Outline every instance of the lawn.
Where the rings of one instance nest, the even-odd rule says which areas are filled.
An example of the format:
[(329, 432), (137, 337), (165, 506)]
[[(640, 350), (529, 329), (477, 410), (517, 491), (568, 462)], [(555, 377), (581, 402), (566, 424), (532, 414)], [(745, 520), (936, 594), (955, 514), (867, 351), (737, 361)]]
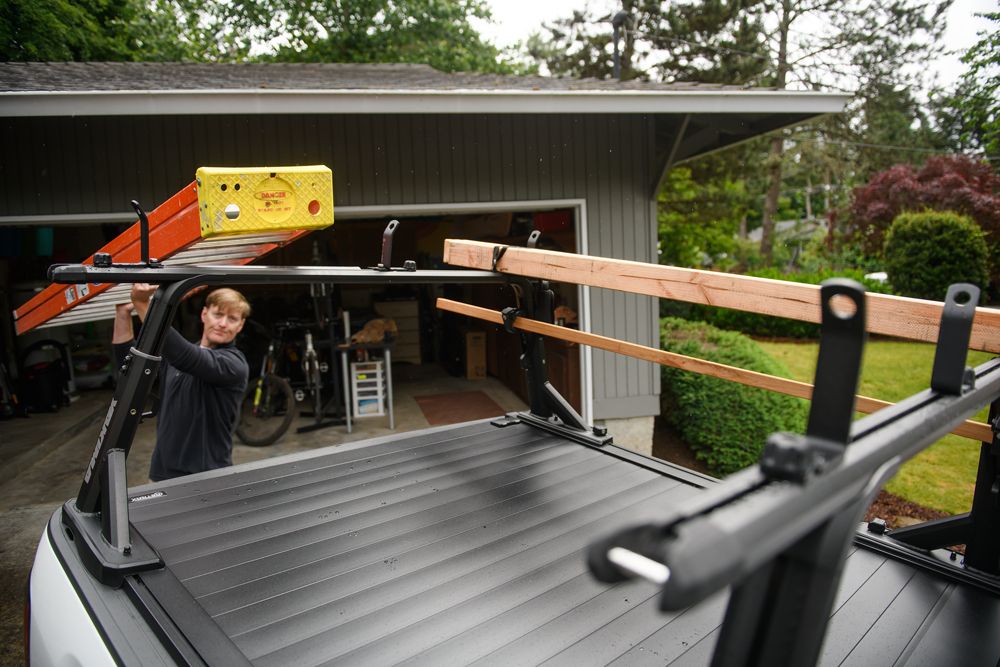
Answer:
[[(885, 487), (887, 491), (924, 506), (954, 514), (965, 512), (970, 508), (981, 444), (969, 439), (949, 434), (903, 466), (897, 474)], [(865, 349), (859, 394), (890, 401), (897, 401), (929, 387), (934, 351), (934, 345), (921, 343), (870, 340)], [(800, 343), (757, 341), (762, 348), (785, 365), (795, 379), (812, 382), (819, 343), (811, 342)], [(991, 358), (991, 354), (969, 351), (968, 365), (975, 366)], [(974, 419), (985, 422), (988, 411), (985, 407)]]

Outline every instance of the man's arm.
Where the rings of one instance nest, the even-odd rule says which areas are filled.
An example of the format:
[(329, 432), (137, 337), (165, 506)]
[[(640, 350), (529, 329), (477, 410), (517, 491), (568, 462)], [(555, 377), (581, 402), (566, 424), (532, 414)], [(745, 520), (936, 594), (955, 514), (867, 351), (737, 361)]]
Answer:
[(116, 306), (112, 340), (112, 344), (121, 344), (131, 342), (134, 337), (132, 325), (132, 319), (133, 305), (130, 303), (124, 303)]
[(132, 324), (132, 317), (133, 307), (131, 303), (119, 304), (116, 307), (112, 339), (113, 349), (118, 367), (120, 367), (124, 364), (125, 358), (134, 339)]
[(132, 285), (130, 294), (132, 305), (141, 322), (144, 322), (153, 296), (158, 286), (145, 283), (136, 283)]
[(245, 386), (249, 371), (249, 367), (243, 354), (233, 346), (215, 349), (204, 348), (197, 344), (188, 341), (171, 327), (164, 338), (163, 356), (175, 368), (214, 385), (240, 387)]

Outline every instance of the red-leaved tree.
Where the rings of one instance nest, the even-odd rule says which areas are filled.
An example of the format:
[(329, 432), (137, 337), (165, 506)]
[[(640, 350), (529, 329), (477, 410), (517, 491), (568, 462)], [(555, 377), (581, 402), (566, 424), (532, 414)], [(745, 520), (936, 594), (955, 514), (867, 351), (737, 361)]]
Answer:
[(896, 216), (903, 212), (940, 211), (951, 211), (969, 216), (986, 232), (994, 263), (994, 272), (999, 268), (996, 261), (1000, 252), (1000, 176), (993, 172), (988, 164), (962, 155), (932, 156), (919, 171), (909, 164), (896, 165), (873, 176), (868, 183), (853, 190), (849, 224), (852, 237), (859, 240), (865, 252), (873, 256), (881, 256), (885, 235)]

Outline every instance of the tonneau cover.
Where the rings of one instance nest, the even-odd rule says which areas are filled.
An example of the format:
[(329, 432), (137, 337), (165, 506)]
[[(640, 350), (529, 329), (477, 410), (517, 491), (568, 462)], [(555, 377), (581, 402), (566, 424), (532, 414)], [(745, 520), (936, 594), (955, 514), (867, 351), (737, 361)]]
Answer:
[[(608, 588), (587, 573), (583, 550), (593, 539), (627, 525), (661, 518), (664, 508), (700, 492), (698, 475), (650, 459), (645, 466), (519, 423), (502, 428), (480, 422), (351, 444), (151, 486), (166, 495), (153, 497), (139, 489), (129, 507), (133, 524), (160, 553), (170, 572), (249, 660), (258, 665), (371, 664), (635, 664), (708, 664), (727, 598), (720, 594), (682, 613), (665, 614), (656, 610), (658, 588), (638, 580)], [(857, 547), (848, 558), (820, 664), (994, 664), (1000, 650), (1000, 601), (989, 595)]]

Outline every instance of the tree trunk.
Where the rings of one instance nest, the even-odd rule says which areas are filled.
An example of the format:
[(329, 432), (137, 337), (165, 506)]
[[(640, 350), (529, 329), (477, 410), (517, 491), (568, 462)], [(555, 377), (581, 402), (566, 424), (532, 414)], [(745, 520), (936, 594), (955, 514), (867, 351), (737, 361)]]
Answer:
[(781, 161), (783, 154), (783, 138), (776, 137), (772, 140), (768, 160), (768, 168), (770, 183), (767, 191), (762, 219), (762, 233), (760, 249), (764, 262), (769, 265), (773, 260), (774, 232), (774, 218), (776, 211), (782, 183)]
[[(782, 183), (782, 172), (781, 165), (783, 154), (783, 138), (777, 135), (771, 142), (768, 160), (768, 169), (770, 181), (766, 196), (762, 219), (761, 255), (766, 264), (770, 264), (773, 260), (774, 230), (775, 216)], [(779, 24), (779, 43), (775, 89), (785, 89), (788, 67), (787, 56), (788, 38), (793, 0), (782, 0)]]

